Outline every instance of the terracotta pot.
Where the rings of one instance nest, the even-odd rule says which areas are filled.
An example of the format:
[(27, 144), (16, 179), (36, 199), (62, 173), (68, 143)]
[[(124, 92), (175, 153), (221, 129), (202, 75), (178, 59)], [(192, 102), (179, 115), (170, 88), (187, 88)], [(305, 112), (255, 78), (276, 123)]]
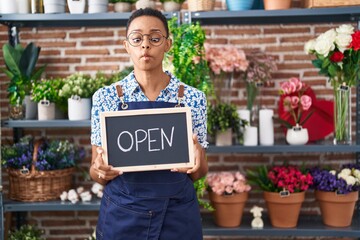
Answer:
[(347, 194), (337, 194), (334, 192), (315, 191), (315, 199), (319, 202), (323, 223), (326, 225), (334, 227), (346, 227), (351, 225), (353, 215), (355, 207), (355, 204), (358, 199), (359, 192), (351, 192)]
[(296, 193), (292, 193), (286, 196), (281, 196), (281, 193), (269, 192), (264, 192), (264, 199), (265, 199), (271, 224), (273, 227), (286, 228), (291, 228), (296, 227), (298, 220), (302, 203), (305, 198), (305, 192)]
[(285, 9), (289, 9), (291, 5), (291, 0), (264, 0), (264, 6), (265, 10), (276, 10)]
[(242, 220), (243, 210), (246, 202), (248, 198), (248, 192), (230, 195), (218, 195), (212, 192), (209, 192), (209, 198), (212, 205), (215, 209), (213, 213), (216, 225), (223, 227), (236, 227), (240, 225)]

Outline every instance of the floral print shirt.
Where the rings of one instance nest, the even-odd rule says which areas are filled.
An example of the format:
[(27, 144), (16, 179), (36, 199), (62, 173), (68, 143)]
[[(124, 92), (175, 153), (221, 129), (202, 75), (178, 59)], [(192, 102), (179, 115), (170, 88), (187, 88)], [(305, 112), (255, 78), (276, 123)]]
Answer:
[[(120, 85), (123, 89), (125, 102), (130, 102), (149, 101), (149, 100), (142, 91), (137, 81), (133, 72), (126, 77), (124, 79), (109, 86), (104, 87), (96, 91), (93, 96), (93, 100), (91, 115), (91, 145), (101, 146), (100, 112), (111, 111), (117, 111), (118, 107), (121, 102), (118, 96), (117, 97), (116, 85)], [(206, 109), (206, 97), (204, 93), (192, 87), (180, 82), (175, 76), (168, 72), (166, 72), (171, 78), (167, 87), (159, 93), (160, 94), (155, 101), (177, 103), (178, 97), (178, 88), (180, 84), (184, 84), (184, 100), (181, 102), (186, 106), (191, 108), (193, 132), (197, 134), (199, 143), (203, 148), (207, 148), (208, 144), (206, 139), (207, 133), (207, 129), (206, 124), (207, 120)]]

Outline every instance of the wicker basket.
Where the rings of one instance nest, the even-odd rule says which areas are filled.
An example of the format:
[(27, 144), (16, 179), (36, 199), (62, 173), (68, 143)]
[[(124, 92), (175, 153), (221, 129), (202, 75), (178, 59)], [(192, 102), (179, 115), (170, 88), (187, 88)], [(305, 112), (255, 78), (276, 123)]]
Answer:
[(31, 170), (25, 169), (7, 169), (9, 177), (9, 183), (10, 187), (9, 194), (9, 199), (27, 202), (45, 201), (57, 199), (63, 191), (68, 191), (72, 186), (72, 175), (75, 170), (75, 167), (59, 170), (43, 171), (39, 171), (35, 170), (35, 165), (37, 157), (37, 152), (40, 142), (36, 142), (34, 146), (33, 161), (32, 165)]
[(188, 7), (189, 11), (210, 11), (214, 9), (214, 4), (215, 0), (188, 0)]

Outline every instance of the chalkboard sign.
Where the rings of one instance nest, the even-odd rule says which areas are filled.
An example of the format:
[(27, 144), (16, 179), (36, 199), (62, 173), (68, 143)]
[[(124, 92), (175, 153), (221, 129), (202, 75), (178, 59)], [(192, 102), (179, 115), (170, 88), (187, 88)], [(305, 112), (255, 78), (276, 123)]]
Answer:
[(104, 150), (103, 158), (106, 163), (125, 172), (159, 170), (178, 168), (187, 168), (195, 166), (194, 160), (192, 132), (191, 110), (187, 107), (181, 107), (177, 108), (159, 108), (139, 110), (126, 110), (110, 112), (102, 112), (100, 115), (102, 146)]

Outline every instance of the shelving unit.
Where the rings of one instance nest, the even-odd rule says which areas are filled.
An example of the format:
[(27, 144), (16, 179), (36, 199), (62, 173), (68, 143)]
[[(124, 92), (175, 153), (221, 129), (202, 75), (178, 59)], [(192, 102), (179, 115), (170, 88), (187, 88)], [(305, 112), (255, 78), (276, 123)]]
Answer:
[[(235, 24), (239, 25), (260, 24), (318, 23), (337, 22), (360, 22), (360, 7), (340, 7), (338, 8), (310, 9), (297, 9), (266, 11), (262, 10), (236, 11), (184, 12), (164, 13), (167, 18), (177, 16), (180, 22), (186, 23), (198, 21), (203, 25), (210, 25)], [(310, 236), (360, 237), (360, 221), (358, 213), (354, 218), (351, 226), (346, 228), (331, 228), (324, 226), (318, 216), (300, 216), (298, 227), (290, 229), (273, 228), (264, 216), (265, 224), (264, 229), (252, 229), (250, 225), (250, 219), (244, 219), (242, 225), (237, 228), (221, 228), (214, 225), (211, 215), (205, 214), (203, 218), (203, 227), (204, 235), (225, 236)], [(28, 27), (105, 27), (124, 26), (131, 13), (104, 13), (100, 14), (6, 14), (0, 15), (0, 23), (9, 26), (9, 42), (14, 43), (19, 41), (18, 36), (19, 28)], [(356, 145), (335, 146), (331, 143), (318, 145), (294, 146), (284, 145), (247, 147), (241, 146), (219, 147), (212, 146), (206, 151), (210, 154), (235, 154), (252, 153), (256, 154), (263, 153), (275, 154), (284, 153), (309, 153), (313, 152), (324, 153), (357, 153), (356, 161), (359, 161), (360, 145), (360, 115), (359, 102), (360, 90), (358, 86), (356, 105)], [(51, 211), (95, 211), (99, 209), (100, 201), (96, 200), (89, 203), (82, 203), (72, 204), (68, 202), (54, 201), (35, 203), (28, 203), (5, 200), (0, 192), (0, 220), (3, 224), (3, 212)], [(23, 128), (66, 128), (89, 127), (91, 121), (70, 121), (66, 120), (40, 121), (26, 120), (22, 121), (2, 120), (1, 127), (12, 128), (17, 131)], [(3, 225), (0, 229), (0, 240), (3, 235)], [(0, 189), (1, 187), (1, 172), (0, 174)]]

